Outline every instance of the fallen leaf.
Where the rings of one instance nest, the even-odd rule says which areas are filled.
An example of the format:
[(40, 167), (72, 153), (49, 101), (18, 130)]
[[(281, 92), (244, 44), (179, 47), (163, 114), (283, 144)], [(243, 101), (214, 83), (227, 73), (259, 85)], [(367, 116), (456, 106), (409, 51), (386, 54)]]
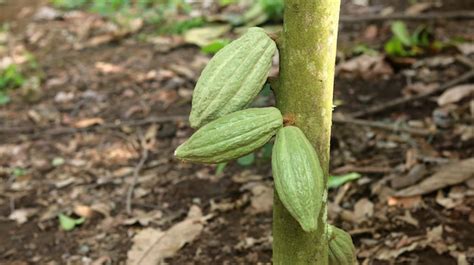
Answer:
[(26, 223), (29, 217), (30, 217), (37, 213), (38, 210), (33, 208), (26, 208), (22, 209), (18, 209), (13, 211), (8, 217), (8, 219), (15, 221), (16, 223), (20, 225)]
[(362, 175), (356, 172), (351, 172), (353, 173), (350, 173), (338, 176), (329, 176), (328, 183), (328, 188), (330, 189), (339, 187), (348, 182), (359, 179), (361, 176)]
[(420, 207), (423, 202), (422, 197), (418, 195), (419, 196), (405, 197), (398, 197), (400, 198), (393, 197), (389, 197), (387, 201), (388, 205), (391, 206), (395, 206), (407, 209), (418, 208)]
[(395, 218), (399, 220), (403, 221), (416, 227), (420, 226), (418, 220), (414, 218), (408, 210), (406, 210), (405, 213), (405, 215), (401, 216), (396, 216)]
[(59, 214), (58, 216), (60, 225), (61, 228), (66, 231), (70, 231), (74, 229), (76, 226), (81, 224), (84, 223), (85, 219), (83, 218), (82, 217), (77, 219), (73, 218), (70, 217), (63, 214)]
[(111, 73), (119, 73), (124, 72), (125, 69), (123, 67), (116, 65), (104, 62), (96, 62), (95, 64), (95, 68), (99, 70), (101, 72), (106, 74)]
[(88, 119), (83, 119), (76, 122), (73, 126), (76, 128), (87, 128), (95, 125), (99, 125), (104, 123), (104, 120), (101, 118), (86, 118)]
[(460, 253), (459, 255), (458, 253), (457, 260), (457, 265), (469, 265), (468, 261), (467, 260), (466, 254), (462, 253)]
[(88, 218), (93, 217), (91, 216), (95, 213), (94, 212), (91, 208), (91, 207), (84, 205), (76, 205), (73, 210), (75, 214), (76, 214), (81, 217)]
[(436, 197), (436, 203), (442, 206), (447, 209), (451, 209), (456, 207), (457, 206), (461, 203), (462, 203), (462, 200), (457, 200), (447, 197), (444, 196), (443, 192), (439, 190)]
[(443, 237), (443, 232), (444, 230), (442, 225), (440, 225), (430, 229), (429, 227), (427, 230), (426, 236), (427, 238), (427, 242), (438, 254), (442, 254), (448, 251), (448, 247), (446, 243), (444, 242), (446, 241)]
[(354, 215), (354, 222), (359, 223), (361, 223), (374, 215), (374, 205), (372, 202), (365, 198), (363, 198), (356, 202), (354, 206), (353, 217)]
[(202, 210), (197, 206), (192, 206), (189, 211), (188, 216), (184, 221), (176, 224), (166, 231), (162, 231), (158, 229), (148, 228), (141, 231), (133, 237), (133, 245), (127, 254), (127, 265), (160, 265), (164, 259), (172, 256), (187, 243), (193, 241), (202, 231), (204, 227), (204, 223), (206, 218), (202, 216)]
[(33, 19), (36, 20), (46, 20), (44, 21), (54, 20), (60, 18), (61, 18), (62, 14), (57, 10), (50, 7), (44, 6), (40, 8), (39, 8), (35, 14), (33, 15)]
[(405, 188), (414, 184), (423, 178), (427, 172), (426, 166), (423, 164), (417, 164), (409, 171), (407, 175), (399, 176), (394, 177), (390, 182), (391, 187), (395, 189), (400, 189)]
[(429, 93), (435, 90), (439, 85), (436, 83), (428, 83), (428, 84), (421, 82), (418, 82), (411, 84), (402, 89), (403, 94), (406, 95), (410, 95), (414, 94), (417, 95), (427, 93)]
[(200, 47), (205, 46), (213, 42), (213, 41), (229, 31), (232, 27), (229, 25), (217, 25), (219, 26), (214, 26), (202, 27), (189, 30), (184, 34), (184, 38), (187, 43), (195, 44)]
[(351, 59), (347, 61), (340, 63), (337, 67), (338, 72), (344, 72), (353, 73), (361, 76), (365, 78), (370, 78), (378, 76), (385, 76), (393, 74), (393, 70), (391, 66), (385, 61), (385, 57), (381, 55), (372, 56), (370, 55), (364, 54), (357, 57)]
[(474, 95), (474, 84), (469, 84), (465, 85), (462, 85), (451, 88), (446, 91), (439, 97), (437, 101), (438, 105), (443, 106), (453, 103), (454, 103), (458, 102), (467, 97)]
[(474, 158), (470, 158), (449, 164), (441, 168), (438, 172), (431, 176), (427, 178), (418, 184), (400, 191), (395, 194), (396, 197), (405, 197), (410, 196), (421, 195), (429, 193), (443, 188), (449, 186), (455, 185), (463, 182), (469, 179), (474, 176)]
[(423, 3), (418, 3), (414, 4), (407, 8), (406, 13), (412, 15), (416, 15), (421, 13), (431, 8), (436, 4), (433, 3), (425, 2)]
[(383, 248), (376, 254), (376, 258), (380, 260), (393, 260), (399, 256), (406, 252), (410, 252), (416, 249), (421, 245), (421, 241), (415, 241), (408, 245), (403, 247), (401, 247), (394, 249)]
[(266, 212), (270, 212), (272, 208), (273, 202), (273, 189), (263, 184), (257, 184), (251, 188), (252, 195), (251, 200), (251, 213), (256, 214)]
[(142, 226), (148, 226), (151, 222), (155, 222), (160, 219), (163, 215), (161, 211), (157, 210), (145, 212), (146, 211), (139, 211), (137, 210), (133, 217), (127, 219), (123, 221), (124, 226), (125, 225), (133, 225), (137, 223), (141, 225)]
[(474, 43), (460, 43), (462, 44), (457, 44), (456, 46), (459, 51), (465, 55), (469, 55), (473, 53), (474, 53)]

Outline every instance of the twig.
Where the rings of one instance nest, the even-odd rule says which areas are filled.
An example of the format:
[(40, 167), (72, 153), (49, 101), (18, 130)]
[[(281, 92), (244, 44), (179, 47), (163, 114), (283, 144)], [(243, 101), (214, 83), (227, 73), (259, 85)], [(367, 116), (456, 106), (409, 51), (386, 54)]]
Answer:
[(175, 115), (173, 116), (156, 117), (139, 120), (122, 121), (117, 123), (106, 123), (101, 125), (93, 126), (85, 128), (61, 127), (54, 128), (50, 129), (46, 128), (37, 128), (33, 126), (17, 127), (0, 127), (0, 133), (22, 134), (34, 134), (35, 136), (44, 135), (56, 136), (58, 135), (74, 133), (102, 129), (112, 129), (119, 128), (123, 126), (138, 126), (145, 125), (153, 123), (163, 123), (167, 122), (184, 121), (189, 117), (186, 115)]
[(333, 170), (332, 171), (333, 174), (343, 174), (351, 172), (365, 173), (369, 174), (370, 173), (388, 173), (393, 171), (393, 168), (387, 167), (367, 166), (360, 166), (347, 165), (340, 167)]
[(474, 12), (470, 11), (452, 11), (450, 12), (432, 12), (428, 13), (416, 14), (397, 13), (386, 15), (371, 15), (349, 16), (341, 16), (340, 21), (344, 23), (350, 23), (371, 22), (393, 20), (424, 20), (447, 19), (474, 19)]
[(472, 69), (474, 69), (474, 61), (473, 61), (467, 57), (466, 56), (458, 55), (457, 57), (456, 55), (456, 60), (460, 63)]
[(357, 118), (362, 117), (370, 114), (374, 114), (379, 113), (388, 109), (401, 105), (414, 101), (418, 100), (423, 99), (452, 87), (470, 79), (474, 77), (474, 68), (463, 75), (444, 84), (439, 86), (434, 90), (409, 97), (402, 97), (389, 102), (387, 102), (373, 106), (361, 111), (353, 113), (350, 117)]
[(346, 117), (334, 116), (333, 118), (333, 122), (336, 123), (347, 124), (351, 124), (363, 126), (376, 128), (390, 131), (401, 132), (405, 132), (413, 135), (426, 136), (430, 135), (434, 132), (424, 129), (419, 129), (403, 127), (396, 124), (388, 124), (380, 122), (364, 120), (360, 119), (355, 119)]
[(144, 164), (148, 157), (148, 149), (146, 145), (146, 141), (142, 132), (139, 129), (138, 134), (140, 144), (142, 151), (141, 157), (138, 163), (135, 167), (133, 171), (133, 179), (128, 190), (126, 200), (126, 210), (127, 214), (131, 215), (132, 213), (132, 199), (133, 195), (138, 179), (139, 172), (140, 172), (144, 165)]

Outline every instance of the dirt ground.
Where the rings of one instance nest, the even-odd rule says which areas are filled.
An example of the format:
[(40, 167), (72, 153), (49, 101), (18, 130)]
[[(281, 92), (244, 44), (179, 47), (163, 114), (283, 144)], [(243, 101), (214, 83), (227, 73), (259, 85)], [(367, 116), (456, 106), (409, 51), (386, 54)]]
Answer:
[[(266, 264), (271, 262), (272, 178), (269, 160), (261, 151), (254, 165), (249, 167), (230, 162), (221, 174), (216, 174), (216, 167), (181, 163), (172, 157), (175, 148), (193, 133), (187, 122), (193, 89), (199, 74), (210, 58), (194, 46), (184, 43), (177, 37), (157, 37), (145, 41), (139, 30), (122, 33), (106, 19), (83, 11), (56, 18), (34, 17), (44, 2), (7, 0), (0, 8), (0, 23), (10, 22), (11, 28), (7, 42), (8, 56), (20, 61), (30, 52), (39, 66), (30, 68), (29, 75), (42, 77), (39, 86), (16, 90), (11, 93), (12, 102), (0, 108), (0, 264), (126, 264), (127, 254), (133, 245), (135, 236), (146, 229), (168, 232), (188, 219), (195, 205), (203, 214), (197, 236), (180, 246), (178, 252), (164, 260), (168, 264)], [(360, 264), (474, 264), (474, 186), (471, 159), (474, 155), (473, 94), (447, 106), (439, 106), (439, 92), (430, 96), (377, 113), (361, 116), (362, 125), (353, 121), (335, 122), (333, 129), (331, 171), (334, 176), (357, 171), (362, 177), (330, 191), (330, 222), (352, 233)], [(463, 53), (453, 47), (410, 60), (379, 58), (367, 67), (368, 58), (357, 61), (345, 51), (363, 42), (380, 48), (389, 36), (389, 21), (341, 23), (338, 69), (335, 87), (335, 116), (352, 114), (398, 98), (416, 95), (460, 77), (471, 70), (466, 62), (474, 58), (473, 53)], [(422, 22), (433, 28), (436, 36), (444, 40), (461, 36), (472, 44), (474, 40), (474, 19), (430, 19)], [(443, 1), (443, 7), (432, 7), (435, 12), (474, 10), (473, 1)], [(84, 217), (86, 221), (71, 231), (62, 231), (58, 221), (59, 212), (75, 218)], [(391, 8), (400, 13), (410, 7), (410, 1), (373, 1), (376, 8)], [(370, 12), (370, 8), (354, 8), (345, 0), (342, 16)], [(442, 174), (439, 188), (430, 190), (418, 182)], [(136, 174), (137, 180), (131, 200), (126, 198)], [(472, 76), (454, 85), (473, 84)], [(421, 131), (397, 131), (406, 125)], [(260, 96), (259, 102), (272, 103), (273, 99)], [(366, 121), (374, 121), (388, 126), (378, 128)], [(24, 172), (12, 174), (13, 168), (22, 168)], [(131, 202), (131, 212), (127, 214), (127, 201)], [(410, 27), (421, 22), (408, 20)]]

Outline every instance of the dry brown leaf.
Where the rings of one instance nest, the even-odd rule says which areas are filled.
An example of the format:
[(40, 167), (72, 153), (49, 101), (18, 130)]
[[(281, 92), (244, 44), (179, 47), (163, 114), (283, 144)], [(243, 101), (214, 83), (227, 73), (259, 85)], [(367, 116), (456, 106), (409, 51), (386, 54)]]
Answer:
[(8, 219), (15, 221), (16, 221), (16, 223), (20, 225), (26, 223), (28, 220), (28, 218), (34, 215), (38, 212), (38, 209), (32, 208), (25, 208), (21, 209), (18, 209), (12, 212), (8, 217)]
[(205, 219), (202, 215), (201, 209), (197, 206), (192, 206), (189, 211), (188, 216), (184, 221), (176, 224), (166, 231), (162, 231), (158, 229), (150, 228), (145, 229), (138, 233), (133, 239), (133, 245), (127, 255), (127, 265), (160, 265), (164, 259), (172, 256), (187, 243), (193, 241), (201, 232), (203, 230)]
[(407, 8), (406, 12), (407, 14), (416, 15), (421, 13), (431, 8), (436, 4), (433, 3), (425, 2), (423, 3), (418, 3), (414, 4)]
[(407, 210), (406, 210), (404, 215), (402, 216), (397, 216), (394, 218), (403, 221), (416, 227), (420, 226), (419, 225), (419, 221), (413, 217), (409, 211)]
[(395, 206), (407, 209), (418, 208), (420, 207), (423, 202), (421, 196), (414, 196), (412, 197), (402, 197), (398, 198), (394, 197), (390, 197), (387, 202), (389, 206)]
[(436, 203), (442, 206), (447, 209), (452, 209), (459, 205), (463, 203), (463, 200), (455, 199), (447, 197), (445, 197), (442, 191), (438, 191), (436, 198)]
[(114, 73), (120, 73), (125, 71), (125, 69), (121, 66), (108, 63), (104, 62), (96, 62), (95, 64), (95, 68), (100, 72), (105, 74)]
[(428, 84), (421, 82), (417, 82), (406, 86), (402, 91), (405, 95), (411, 95), (413, 94), (417, 95), (427, 93), (429, 93), (435, 90), (439, 85), (440, 84), (434, 83), (428, 83)]
[(73, 210), (76, 215), (86, 218), (91, 218), (94, 213), (94, 212), (91, 208), (91, 207), (84, 205), (75, 205)]
[(251, 213), (256, 214), (266, 212), (270, 212), (272, 208), (273, 202), (273, 189), (263, 184), (259, 184), (254, 186), (251, 190), (252, 194), (251, 201)]
[(406, 252), (410, 252), (418, 248), (422, 245), (420, 241), (416, 241), (406, 246), (394, 249), (384, 248), (379, 251), (376, 255), (376, 258), (380, 260), (393, 260), (399, 256)]
[(354, 73), (359, 75), (365, 78), (370, 78), (378, 76), (385, 76), (393, 74), (393, 70), (391, 66), (385, 61), (385, 57), (380, 55), (372, 56), (364, 54), (349, 60), (338, 65), (337, 68), (338, 72), (345, 72)]
[(356, 223), (360, 223), (364, 221), (373, 216), (374, 212), (374, 205), (372, 202), (365, 198), (363, 198), (356, 202), (354, 206), (354, 213), (353, 211), (354, 220)]
[(95, 125), (99, 125), (104, 123), (104, 120), (101, 118), (87, 118), (78, 121), (74, 123), (74, 127), (77, 128), (85, 128), (90, 127)]
[(470, 158), (449, 164), (439, 169), (439, 171), (433, 175), (427, 178), (418, 184), (408, 188), (402, 190), (396, 193), (395, 196), (400, 197), (405, 197), (410, 196), (421, 195), (429, 193), (443, 188), (461, 183), (473, 177), (474, 177), (474, 158)]
[(465, 85), (461, 85), (451, 88), (446, 91), (439, 97), (437, 101), (438, 105), (443, 106), (453, 103), (459, 102), (461, 100), (467, 97), (474, 95), (474, 84), (469, 84)]
[(460, 52), (461, 51), (464, 55), (469, 55), (473, 53), (474, 53), (474, 43), (460, 43), (462, 44), (457, 44), (456, 46)]

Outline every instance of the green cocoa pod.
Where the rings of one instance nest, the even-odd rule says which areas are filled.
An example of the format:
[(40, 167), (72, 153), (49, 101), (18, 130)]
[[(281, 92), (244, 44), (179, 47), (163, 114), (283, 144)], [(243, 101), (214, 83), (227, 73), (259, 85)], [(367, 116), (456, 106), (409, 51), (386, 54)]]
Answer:
[(226, 115), (205, 125), (197, 131), (184, 143), (175, 150), (175, 156), (179, 159), (191, 162), (210, 164), (225, 162), (235, 159), (250, 153), (261, 147), (270, 140), (283, 125), (283, 119), (279, 109), (272, 107), (265, 108), (252, 108), (239, 111)]
[(356, 263), (356, 258), (355, 249), (351, 237), (348, 233), (341, 229), (331, 225), (328, 226), (329, 240), (329, 253), (328, 251), (329, 259), (329, 265), (352, 265)]
[(259, 28), (250, 28), (245, 34), (222, 49), (212, 58), (203, 71), (197, 83), (193, 93), (192, 106), (190, 117), (190, 123), (192, 128), (197, 128), (227, 114), (243, 109), (253, 100), (262, 88), (267, 78), (272, 63), (272, 59), (276, 49), (276, 45), (272, 39), (267, 36), (263, 29)]
[(316, 230), (318, 226), (317, 219), (321, 210), (324, 190), (324, 175), (316, 152), (311, 144), (302, 131), (298, 127), (289, 126), (280, 129), (277, 135), (273, 149), (272, 158), (272, 167), (276, 191), (282, 203), (289, 212), (299, 223), (304, 231), (308, 232)]

